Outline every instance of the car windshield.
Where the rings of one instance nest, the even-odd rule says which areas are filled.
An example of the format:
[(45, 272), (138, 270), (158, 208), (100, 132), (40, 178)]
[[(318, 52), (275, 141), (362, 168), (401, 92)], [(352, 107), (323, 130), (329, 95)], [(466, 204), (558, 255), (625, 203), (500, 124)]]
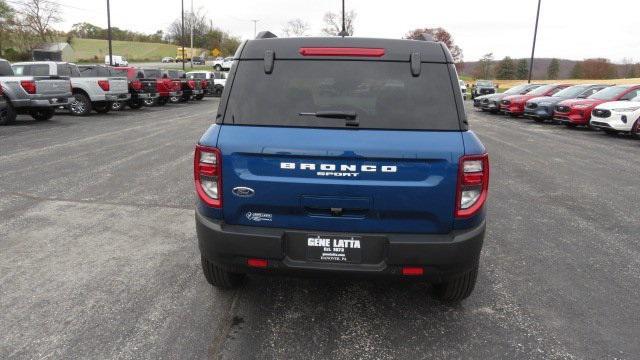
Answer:
[(451, 87), (441, 86), (450, 82), (447, 64), (423, 63), (421, 76), (413, 77), (406, 63), (398, 62), (363, 61), (311, 61), (279, 60), (278, 67), (269, 75), (265, 74), (263, 60), (248, 60), (239, 62), (225, 115), (224, 122), (242, 125), (263, 125), (313, 127), (346, 127), (344, 119), (319, 117), (312, 115), (322, 112), (344, 112), (355, 113), (360, 128), (387, 129), (460, 130), (455, 100)]
[(574, 98), (581, 94), (592, 86), (588, 85), (575, 85), (577, 86), (572, 86), (562, 90), (552, 96), (556, 97), (569, 98)]
[(519, 94), (526, 90), (529, 85), (527, 84), (522, 84), (513, 87), (505, 91), (505, 94)]
[(542, 95), (555, 88), (556, 88), (556, 85), (550, 84), (552, 85), (545, 85), (535, 89), (528, 93), (526, 94), (529, 95)]
[(589, 99), (606, 100), (613, 100), (621, 95), (630, 88), (627, 86), (613, 86), (604, 89), (588, 97)]
[(481, 81), (477, 81), (476, 84), (478, 86), (486, 86), (488, 87), (493, 86), (493, 82), (492, 81), (480, 80)]

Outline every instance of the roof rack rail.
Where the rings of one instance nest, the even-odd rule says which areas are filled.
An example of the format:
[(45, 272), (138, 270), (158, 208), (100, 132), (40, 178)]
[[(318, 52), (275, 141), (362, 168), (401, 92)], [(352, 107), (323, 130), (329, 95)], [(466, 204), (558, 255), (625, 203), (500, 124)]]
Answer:
[(264, 39), (273, 38), (277, 38), (277, 36), (271, 32), (269, 31), (262, 31), (257, 34), (255, 39)]

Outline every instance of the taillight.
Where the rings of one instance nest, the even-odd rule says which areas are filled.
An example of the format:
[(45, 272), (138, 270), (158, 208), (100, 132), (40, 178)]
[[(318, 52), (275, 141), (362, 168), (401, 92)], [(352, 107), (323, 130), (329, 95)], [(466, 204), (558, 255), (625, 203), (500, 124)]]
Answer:
[(177, 81), (173, 81), (173, 85), (175, 90), (181, 90), (182, 87), (181, 82), (176, 80)]
[(137, 91), (138, 91), (142, 89), (142, 83), (138, 80), (133, 80), (131, 83), (132, 88)]
[(464, 156), (460, 158), (459, 165), (457, 185), (456, 207), (455, 214), (456, 218), (467, 218), (476, 214), (482, 207), (487, 199), (489, 180), (489, 161), (487, 153), (482, 155), (476, 155)]
[(29, 94), (35, 94), (36, 92), (36, 85), (35, 81), (31, 80), (24, 80), (20, 82), (22, 88)]
[(195, 89), (196, 88), (196, 84), (195, 80), (188, 80), (188, 85), (191, 89)]
[(110, 85), (108, 80), (98, 80), (98, 84), (100, 88), (104, 91), (109, 91), (110, 89)]
[(222, 208), (222, 173), (221, 154), (219, 149), (212, 147), (197, 145), (195, 149), (194, 160), (194, 176), (196, 191), (200, 199), (208, 205), (215, 208)]
[(208, 81), (206, 80), (202, 80), (201, 85), (202, 88), (207, 88), (208, 86)]

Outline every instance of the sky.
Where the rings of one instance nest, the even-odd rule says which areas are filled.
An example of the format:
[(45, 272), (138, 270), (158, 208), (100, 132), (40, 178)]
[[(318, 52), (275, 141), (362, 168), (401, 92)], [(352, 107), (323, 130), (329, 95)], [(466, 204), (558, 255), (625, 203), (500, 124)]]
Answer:
[[(462, 48), (465, 61), (475, 61), (487, 53), (493, 53), (497, 59), (507, 56), (518, 58), (530, 56), (537, 4), (537, 0), (401, 0), (390, 1), (369, 0), (346, 0), (347, 11), (353, 10), (357, 13), (354, 36), (367, 37), (402, 38), (409, 30), (426, 27), (443, 27), (452, 34), (455, 42)], [(577, 60), (593, 57), (605, 57), (620, 63), (625, 58), (640, 62), (640, 27), (637, 20), (640, 13), (640, 0), (608, 0), (604, 2), (592, 0), (542, 0), (536, 52), (536, 57), (553, 57)], [(253, 38), (255, 24), (250, 20), (257, 20), (257, 31), (268, 30), (278, 34), (289, 19), (299, 18), (310, 24), (310, 35), (320, 35), (323, 15), (328, 11), (340, 12), (341, 0), (193, 0), (193, 9), (201, 9), (212, 19), (214, 25), (243, 39)], [(170, 23), (180, 16), (181, 0), (110, 0), (112, 26), (147, 33), (167, 29)], [(61, 30), (69, 30), (74, 23), (89, 22), (102, 27), (107, 25), (106, 0), (56, 0), (60, 3), (64, 21), (55, 27)], [(191, 0), (185, 0), (185, 12), (191, 8)]]

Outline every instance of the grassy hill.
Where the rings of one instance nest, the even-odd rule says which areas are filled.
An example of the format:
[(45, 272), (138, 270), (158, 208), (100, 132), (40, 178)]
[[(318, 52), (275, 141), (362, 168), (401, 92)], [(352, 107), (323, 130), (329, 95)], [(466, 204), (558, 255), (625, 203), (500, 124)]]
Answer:
[[(113, 55), (125, 56), (130, 62), (159, 61), (165, 56), (176, 57), (177, 46), (172, 44), (156, 43), (130, 42), (128, 41), (112, 41)], [(104, 56), (108, 55), (108, 43), (106, 40), (92, 39), (82, 39), (74, 38), (71, 43), (76, 55), (77, 62), (103, 62)]]

